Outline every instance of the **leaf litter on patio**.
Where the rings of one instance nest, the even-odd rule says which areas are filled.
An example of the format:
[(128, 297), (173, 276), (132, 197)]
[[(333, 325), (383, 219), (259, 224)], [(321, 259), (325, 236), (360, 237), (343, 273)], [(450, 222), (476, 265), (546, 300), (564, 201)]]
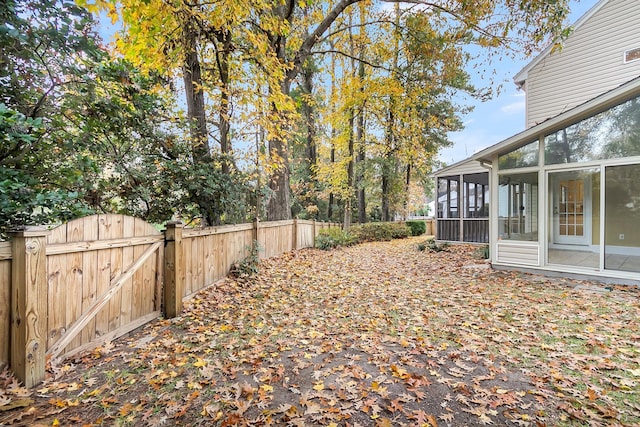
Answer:
[(304, 250), (261, 262), (259, 275), (245, 280), (225, 279), (187, 300), (182, 316), (169, 320), (160, 319), (123, 338), (51, 367), (47, 381), (33, 392), (20, 389), (5, 371), (0, 402), (23, 401), (23, 405), (0, 413), (0, 425), (293, 425), (343, 426), (580, 425), (640, 425), (640, 294), (636, 287), (605, 285), (493, 270), (475, 256), (474, 246), (451, 246), (447, 252), (432, 253), (418, 252), (416, 238), (380, 243), (370, 243), (332, 251)]

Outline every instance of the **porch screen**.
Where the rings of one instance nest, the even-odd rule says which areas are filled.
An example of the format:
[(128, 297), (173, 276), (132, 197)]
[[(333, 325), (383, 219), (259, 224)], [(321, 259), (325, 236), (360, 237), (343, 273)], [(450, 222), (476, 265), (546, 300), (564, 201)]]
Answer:
[(533, 173), (500, 175), (498, 193), (498, 226), (499, 238), (505, 240), (538, 241), (538, 172)]
[(455, 218), (459, 218), (459, 176), (449, 177), (438, 178), (438, 207), (437, 205), (438, 213), (438, 218), (446, 219)]

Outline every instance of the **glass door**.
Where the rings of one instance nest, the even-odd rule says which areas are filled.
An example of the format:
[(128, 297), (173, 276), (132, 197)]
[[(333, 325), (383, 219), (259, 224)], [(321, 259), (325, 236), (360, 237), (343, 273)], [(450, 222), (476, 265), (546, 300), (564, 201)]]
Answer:
[(583, 245), (590, 245), (590, 214), (591, 202), (589, 197), (591, 190), (591, 183), (581, 171), (575, 172), (564, 172), (551, 174), (553, 186), (551, 193), (553, 194), (552, 201), (553, 243), (558, 244)]
[(550, 172), (548, 176), (549, 212), (550, 217), (548, 239), (548, 263), (566, 265), (584, 268), (595, 269), (600, 269), (599, 242), (599, 229), (600, 225), (599, 216), (600, 202), (599, 198), (600, 180), (600, 168), (556, 172)]

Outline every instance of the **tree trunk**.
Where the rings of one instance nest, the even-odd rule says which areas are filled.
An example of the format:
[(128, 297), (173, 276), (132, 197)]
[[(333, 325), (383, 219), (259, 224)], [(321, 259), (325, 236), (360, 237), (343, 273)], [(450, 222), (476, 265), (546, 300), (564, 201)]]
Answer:
[[(360, 106), (357, 124), (357, 133), (356, 137), (358, 150), (357, 159), (358, 173), (356, 179), (358, 214), (358, 222), (361, 224), (367, 222), (364, 179), (366, 151), (365, 142), (365, 105), (364, 96), (361, 96), (362, 101), (362, 105)], [(359, 69), (360, 87), (361, 95), (364, 93), (364, 86), (363, 81), (365, 77), (365, 73), (364, 62), (360, 61), (359, 64)]]
[[(268, 184), (272, 192), (271, 196), (267, 204), (267, 218), (269, 221), (286, 220), (291, 219), (290, 194), (290, 174), (287, 142), (283, 137), (279, 138), (269, 138), (268, 144), (270, 156), (277, 166), (272, 175)], [(272, 104), (271, 107), (273, 117), (279, 117), (284, 113), (278, 109), (277, 105)], [(285, 81), (281, 89), (285, 94), (289, 95), (289, 88)]]
[[(333, 192), (330, 192), (329, 195), (327, 215), (329, 221), (331, 221), (333, 216), (333, 206), (335, 202), (335, 197)], [(335, 137), (335, 129), (332, 128), (332, 138), (330, 156), (330, 163), (333, 164), (335, 163), (335, 146), (333, 142), (333, 141)]]
[(188, 119), (189, 117), (192, 152), (194, 162), (206, 162), (210, 161), (210, 155), (206, 119), (204, 93), (202, 89), (202, 77), (200, 63), (196, 47), (197, 43), (195, 31), (193, 27), (193, 23), (188, 20), (183, 24), (184, 44), (186, 49), (183, 67), (183, 76), (185, 91)]
[(317, 152), (315, 140), (316, 140), (314, 108), (311, 99), (313, 95), (313, 78), (314, 72), (311, 64), (307, 61), (306, 65), (303, 71), (302, 93), (303, 91), (302, 108), (303, 114), (307, 128), (305, 144), (306, 157), (305, 162), (307, 170), (307, 174), (312, 182), (315, 182), (315, 167), (317, 163)]
[(393, 132), (395, 117), (393, 111), (393, 100), (390, 100), (390, 105), (388, 115), (388, 120), (386, 134), (385, 138), (386, 152), (383, 159), (381, 174), (381, 189), (382, 193), (381, 197), (382, 201), (382, 221), (390, 221), (390, 204), (391, 180), (393, 153)]
[(404, 202), (404, 206), (405, 218), (404, 217), (405, 221), (410, 213), (409, 210), (409, 201), (410, 197), (409, 190), (410, 192), (411, 171), (412, 167), (411, 163), (408, 163), (406, 169), (405, 189)]
[(345, 206), (343, 227), (346, 231), (351, 225), (352, 189), (354, 185), (354, 134), (353, 130), (355, 117), (354, 107), (349, 109), (349, 119), (348, 123), (349, 129), (347, 175), (347, 185), (349, 189), (347, 197), (345, 201)]
[(217, 40), (222, 44), (222, 49), (217, 49), (216, 56), (220, 77), (220, 81), (222, 86), (220, 98), (219, 124), (220, 140), (220, 147), (222, 156), (221, 163), (222, 173), (226, 175), (230, 173), (233, 161), (230, 137), (230, 119), (229, 115), (230, 105), (229, 87), (230, 83), (230, 66), (229, 59), (231, 52), (231, 44), (232, 40), (230, 31), (222, 30), (217, 35)]
[[(291, 84), (300, 72), (304, 63), (312, 53), (312, 48), (321, 40), (323, 35), (346, 8), (361, 0), (341, 0), (327, 13), (324, 18), (304, 40), (292, 57), (287, 57), (286, 50), (286, 35), (269, 34), (270, 43), (272, 51), (281, 62), (289, 66), (281, 86), (283, 93), (288, 96)], [(274, 193), (268, 204), (267, 211), (267, 217), (271, 220), (291, 219), (289, 177), (289, 168), (286, 141), (279, 141), (269, 141), (270, 151), (279, 156), (282, 163), (273, 175), (269, 185)], [(291, 23), (297, 3), (297, 0), (284, 0), (272, 9), (273, 17)]]
[(389, 168), (385, 165), (383, 165), (382, 183), (381, 187), (382, 191), (382, 205), (381, 220), (384, 222), (389, 221), (390, 212), (389, 207), (389, 182), (388, 171), (383, 171)]

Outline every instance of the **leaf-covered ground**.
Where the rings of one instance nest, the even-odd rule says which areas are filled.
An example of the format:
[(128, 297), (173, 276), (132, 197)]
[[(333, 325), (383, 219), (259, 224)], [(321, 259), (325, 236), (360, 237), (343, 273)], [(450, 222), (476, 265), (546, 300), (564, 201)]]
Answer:
[(416, 238), (390, 242), (365, 244), (333, 251), (305, 250), (262, 262), (260, 275), (246, 281), (224, 280), (193, 297), (180, 318), (155, 321), (133, 334), (52, 368), (47, 381), (37, 390), (25, 391), (5, 374), (0, 377), (0, 408), (18, 407), (0, 413), (0, 425), (257, 425), (328, 426), (623, 425), (640, 425), (640, 294), (636, 287), (603, 285), (493, 270), (475, 256), (473, 246), (456, 246), (439, 253), (418, 252)]

